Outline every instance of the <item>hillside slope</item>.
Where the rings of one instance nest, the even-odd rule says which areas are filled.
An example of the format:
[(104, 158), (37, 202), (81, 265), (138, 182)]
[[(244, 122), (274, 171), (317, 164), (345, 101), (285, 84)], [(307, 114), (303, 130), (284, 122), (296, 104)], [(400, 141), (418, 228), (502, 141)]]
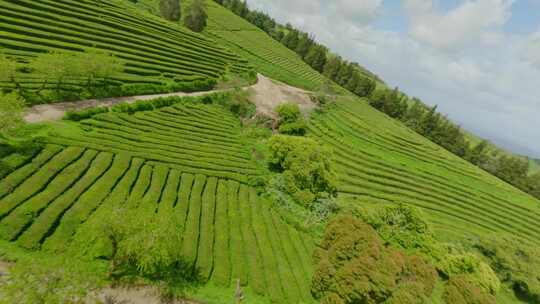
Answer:
[[(319, 234), (298, 227), (289, 222), (278, 204), (267, 200), (255, 185), (266, 172), (268, 163), (257, 149), (255, 140), (249, 137), (241, 119), (230, 110), (241, 106), (237, 95), (218, 95), (206, 98), (173, 98), (117, 106), (113, 111), (94, 115), (79, 122), (65, 121), (46, 124), (49, 134), (38, 140), (45, 147), (35, 155), (18, 160), (13, 171), (0, 178), (0, 238), (11, 245), (38, 253), (59, 255), (77, 252), (104, 264), (112, 246), (100, 232), (107, 217), (118, 207), (137, 210), (147, 218), (178, 216), (182, 221), (182, 241), (178, 244), (187, 263), (211, 291), (202, 298), (210, 303), (230, 303), (238, 280), (248, 296), (245, 303), (313, 303), (310, 286), (314, 271), (313, 254)], [(308, 124), (308, 136), (333, 149), (339, 179), (337, 200), (339, 204), (370, 208), (377, 205), (405, 203), (420, 207), (435, 225), (438, 239), (455, 242), (496, 233), (506, 233), (540, 245), (540, 203), (535, 199), (455, 156), (368, 105), (367, 101), (343, 94), (332, 104), (313, 112)], [(7, 53), (25, 60), (44, 50), (59, 49), (78, 51), (88, 44), (113, 52), (128, 63), (126, 71), (116, 80), (143, 84), (164, 80), (170, 72), (188, 82), (194, 79), (215, 79), (231, 68), (240, 74), (251, 66), (265, 75), (302, 88), (317, 89), (325, 79), (303, 63), (298, 56), (253, 26), (213, 2), (208, 1), (210, 20), (205, 36), (191, 33), (182, 28), (140, 11), (123, 1), (116, 2), (60, 0), (0, 1), (1, 18), (8, 21), (0, 33), (0, 43)], [(118, 38), (126, 47), (102, 40), (109, 36)], [(232, 104), (229, 108), (212, 98)], [(40, 27), (47, 27), (47, 34), (40, 32)], [(218, 47), (216, 42), (222, 42), (227, 48)]]
[(438, 229), (438, 237), (444, 240), (457, 241), (472, 237), (484, 236), (496, 232), (518, 235), (534, 243), (540, 243), (540, 230), (536, 224), (540, 219), (540, 205), (537, 200), (445, 150), (374, 109), (365, 101), (352, 98), (341, 98), (335, 107), (324, 113), (315, 116), (310, 125), (311, 135), (334, 148), (338, 164), (341, 169), (339, 191), (352, 202), (360, 205), (386, 203), (408, 203), (424, 209)]
[[(250, 69), (245, 60), (205, 36), (192, 32), (181, 26), (164, 20), (137, 8), (128, 1), (101, 1), (95, 0), (75, 1), (71, 0), (51, 1), (19, 1), (1, 0), (0, 5), (0, 52), (23, 63), (27, 63), (34, 57), (45, 52), (55, 52), (76, 53), (94, 49), (107, 52), (122, 60), (125, 65), (124, 72), (113, 77), (119, 86), (129, 84), (132, 92), (143, 94), (150, 89), (150, 93), (188, 87), (197, 81), (211, 83), (227, 72), (244, 73)], [(47, 75), (36, 74), (26, 70), (20, 76), (23, 87), (30, 90), (38, 90), (46, 81)], [(71, 88), (84, 85), (84, 80), (70, 79)], [(14, 86), (7, 82), (0, 82), (0, 88)], [(49, 82), (46, 88), (54, 86)]]

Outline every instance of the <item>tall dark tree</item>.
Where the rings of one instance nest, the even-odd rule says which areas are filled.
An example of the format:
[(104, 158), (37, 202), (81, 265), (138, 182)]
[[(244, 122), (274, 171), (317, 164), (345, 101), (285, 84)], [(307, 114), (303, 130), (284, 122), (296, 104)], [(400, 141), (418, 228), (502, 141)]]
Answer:
[(324, 47), (320, 45), (314, 44), (310, 49), (308, 53), (305, 58), (305, 62), (313, 68), (319, 72), (322, 72), (325, 66), (327, 58), (326, 53), (327, 52), (325, 48)]
[(205, 7), (204, 0), (193, 0), (192, 4), (188, 9), (188, 13), (184, 19), (184, 23), (186, 27), (187, 27), (193, 31), (198, 32), (202, 32), (207, 24), (207, 20), (208, 16)]
[(304, 33), (299, 36), (297, 45), (296, 46), (295, 50), (298, 55), (302, 58), (304, 59), (307, 55), (311, 47), (313, 46), (314, 42), (313, 38), (308, 35), (308, 34)]
[(159, 6), (160, 10), (160, 13), (163, 18), (168, 20), (171, 21), (179, 21), (181, 17), (181, 15), (180, 0), (160, 0)]
[(440, 119), (440, 115), (437, 111), (438, 106), (434, 106), (426, 113), (425, 114), (421, 121), (420, 127), (421, 133), (429, 138), (433, 134), (437, 127), (439, 123)]
[(338, 74), (341, 64), (342, 60), (341, 57), (337, 56), (331, 56), (327, 61), (324, 67), (323, 74), (323, 75), (332, 80), (335, 80)]
[(296, 50), (299, 40), (299, 33), (295, 30), (290, 30), (284, 37), (282, 41), (283, 44), (287, 47), (292, 50)]

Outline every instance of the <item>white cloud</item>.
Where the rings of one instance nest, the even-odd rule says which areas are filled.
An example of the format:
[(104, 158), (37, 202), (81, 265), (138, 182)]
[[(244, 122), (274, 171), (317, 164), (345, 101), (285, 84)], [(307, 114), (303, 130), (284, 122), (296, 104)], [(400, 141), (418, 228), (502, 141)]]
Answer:
[(469, 43), (479, 41), (490, 44), (500, 41), (500, 34), (496, 32), (500, 26), (504, 25), (511, 15), (511, 7), (514, 0), (467, 0), (457, 7), (445, 13), (438, 12), (434, 7), (433, 0), (404, 0), (404, 6), (409, 16), (410, 24), (410, 33), (413, 38), (437, 48), (452, 50), (463, 47)]
[(376, 16), (380, 8), (383, 1), (381, 0), (364, 0), (360, 1), (354, 0), (337, 0), (333, 1), (329, 1), (330, 4), (335, 13), (339, 16), (343, 16), (353, 22), (366, 24), (373, 20)]
[(522, 51), (523, 52), (522, 57), (525, 61), (540, 69), (540, 30), (534, 33), (529, 36), (524, 44)]
[[(417, 96), (430, 105), (438, 104), (440, 111), (470, 130), (516, 151), (540, 157), (540, 119), (540, 87), (537, 82), (540, 77), (540, 30), (529, 37), (521, 37), (503, 33), (501, 29), (510, 16), (511, 0), (464, 0), (455, 8), (446, 12), (436, 9), (433, 0), (404, 0), (406, 11), (399, 11), (409, 18), (411, 27), (402, 31), (380, 30), (370, 23), (375, 18), (383, 17), (378, 12), (385, 9), (384, 4), (364, 7), (364, 1), (358, 1), (357, 7), (352, 0), (347, 3), (359, 9), (346, 18), (339, 14), (329, 3), (346, 0), (324, 1), (312, 1), (321, 5), (321, 10), (313, 12), (311, 8), (294, 12), (284, 0), (248, 0), (249, 4), (265, 7), (268, 12), (282, 22), (290, 22), (314, 34), (320, 41), (348, 59), (358, 62), (378, 74), (392, 86), (397, 86), (411, 96)], [(364, 14), (358, 12), (365, 9)]]

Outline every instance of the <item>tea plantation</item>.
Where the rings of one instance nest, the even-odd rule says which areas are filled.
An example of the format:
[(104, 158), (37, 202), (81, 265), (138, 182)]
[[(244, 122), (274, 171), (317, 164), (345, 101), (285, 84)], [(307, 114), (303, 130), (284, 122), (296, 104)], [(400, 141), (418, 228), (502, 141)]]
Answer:
[[(150, 282), (163, 289), (165, 273), (127, 281), (117, 280), (114, 267), (117, 242), (111, 223), (127, 222), (129, 211), (136, 211), (142, 227), (151, 219), (178, 219), (179, 240), (164, 245), (180, 251), (183, 265), (165, 252), (163, 260), (174, 259), (173, 269), (185, 269), (198, 280), (180, 296), (217, 304), (243, 299), (242, 303), (317, 303), (321, 297), (313, 286), (328, 293), (325, 303), (345, 303), (336, 295), (362, 289), (369, 290), (374, 283), (398, 286), (403, 279), (408, 283), (399, 292), (419, 289), (413, 272), (428, 268), (431, 281), (426, 303), (440, 303), (447, 285), (466, 286), (468, 281), (457, 275), (444, 273), (440, 257), (456, 256), (472, 274), (480, 268), (493, 286), (509, 283), (499, 295), (500, 303), (522, 303), (513, 295), (511, 282), (534, 277), (524, 266), (517, 278), (497, 278), (486, 259), (470, 262), (471, 243), (493, 235), (510, 235), (517, 243), (540, 246), (540, 201), (454, 155), (369, 105), (367, 100), (355, 97), (341, 88), (324, 103), (313, 95), (314, 110), (303, 117), (293, 104), (283, 108), (291, 118), (289, 130), (280, 126), (286, 120), (257, 115), (246, 88), (196, 97), (168, 97), (70, 113), (61, 121), (22, 125), (21, 140), (0, 136), (0, 192), (0, 261), (53, 257), (87, 263), (77, 269), (83, 277), (87, 268), (102, 276), (101, 287), (118, 283), (139, 286)], [(208, 26), (200, 35), (177, 23), (158, 18), (158, 1), (42, 0), (0, 0), (0, 53), (18, 61), (18, 75), (25, 90), (55, 89), (46, 76), (25, 68), (35, 57), (48, 52), (81, 53), (97, 49), (111, 54), (123, 62), (124, 70), (111, 78), (114, 83), (133, 93), (209, 89), (219, 80), (257, 73), (294, 86), (318, 92), (326, 79), (302, 61), (298, 55), (214, 1), (207, 0)], [(418, 227), (421, 240), (440, 244), (445, 254), (421, 252), (422, 244), (410, 251), (422, 257), (408, 257), (408, 248), (393, 248), (393, 239), (383, 241), (375, 224), (367, 231), (357, 212), (378, 210), (381, 206), (403, 206), (417, 207), (420, 220), (432, 223), (436, 231), (432, 235)], [(294, 189), (305, 202), (291, 195), (291, 181), (305, 172), (289, 172), (272, 156), (292, 162), (307, 159), (317, 164), (308, 169), (326, 176), (322, 183), (313, 175), (301, 181), (326, 190), (308, 195), (299, 188)], [(295, 151), (293, 157), (271, 155), (269, 141), (282, 136), (275, 144), (280, 154), (299, 138), (306, 151)], [(342, 221), (361, 231), (341, 231), (338, 223), (324, 236), (326, 225), (339, 214), (350, 211)], [(29, 136), (33, 145), (26, 154), (8, 146), (14, 142), (24, 146)], [(68, 79), (71, 88), (85, 85), (85, 79)], [(385, 273), (382, 261), (391, 263), (397, 274)], [(531, 266), (540, 260), (518, 251)], [(13, 88), (13, 82), (0, 82), (0, 90)], [(128, 275), (145, 270), (139, 265), (126, 271)], [(352, 286), (349, 277), (368, 283)], [(387, 291), (375, 291), (377, 296), (389, 298)], [(138, 256), (127, 254), (127, 265)], [(389, 277), (400, 282), (377, 282)], [(391, 221), (405, 221), (400, 214)], [(302, 165), (290, 167), (302, 171)]]
[(309, 287), (312, 270), (311, 253), (315, 245), (313, 238), (287, 224), (254, 189), (246, 184), (248, 177), (260, 174), (240, 136), (240, 120), (219, 106), (195, 104), (183, 104), (152, 111), (138, 112), (133, 115), (118, 113), (101, 114), (65, 129), (59, 128), (58, 133), (46, 139), (47, 145), (33, 160), (13, 172), (0, 182), (0, 237), (28, 249), (62, 253), (74, 249), (93, 248), (100, 241), (95, 230), (115, 205), (140, 210), (149, 217), (166, 217), (177, 214), (183, 223), (182, 254), (199, 273), (202, 280), (223, 287), (235, 286), (237, 279), (256, 294), (265, 295), (276, 303), (311, 302)]
[[(172, 90), (208, 89), (225, 73), (245, 73), (251, 69), (245, 59), (222, 47), (213, 40), (138, 9), (127, 1), (99, 1), (95, 0), (81, 1), (0, 1), (0, 51), (5, 55), (20, 62), (23, 66), (39, 55), (48, 52), (58, 52), (73, 54), (95, 50), (101, 51), (113, 55), (124, 64), (124, 71), (112, 76), (114, 85), (123, 86), (123, 91), (133, 94), (141, 94)], [(19, 77), (21, 85), (28, 90), (47, 89), (54, 87), (54, 83), (46, 80), (47, 76), (21, 68)], [(84, 79), (73, 78), (67, 82), (73, 91), (85, 85)], [(2, 82), (0, 88), (13, 87), (10, 82)]]
[(333, 147), (340, 170), (340, 179), (339, 192), (353, 201), (363, 204), (367, 203), (402, 202), (415, 205), (425, 210), (439, 230), (438, 236), (443, 239), (460, 239), (479, 236), (495, 232), (502, 232), (520, 236), (538, 244), (540, 232), (536, 224), (540, 218), (540, 206), (537, 200), (448, 152), (370, 107), (366, 101), (343, 98), (336, 105), (326, 113), (317, 115), (312, 119), (309, 129), (312, 136)]

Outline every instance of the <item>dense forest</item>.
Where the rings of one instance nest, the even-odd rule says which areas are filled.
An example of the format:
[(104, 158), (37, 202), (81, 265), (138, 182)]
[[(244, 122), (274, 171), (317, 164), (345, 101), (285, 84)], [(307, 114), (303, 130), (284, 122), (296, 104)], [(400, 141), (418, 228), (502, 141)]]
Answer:
[(396, 87), (393, 91), (384, 85), (378, 86), (377, 83), (383, 83), (378, 76), (370, 72), (355, 62), (348, 62), (338, 55), (332, 53), (329, 48), (317, 42), (313, 35), (294, 28), (291, 24), (281, 25), (266, 13), (250, 9), (245, 1), (237, 0), (215, 0), (215, 1), (266, 32), (270, 36), (298, 54), (307, 64), (331, 80), (353, 93), (361, 97), (367, 97), (373, 107), (402, 122), (416, 132), (422, 135), (460, 157), (539, 199), (540, 197), (540, 172), (529, 176), (529, 159), (507, 155), (501, 155), (488, 151), (489, 142), (483, 141), (475, 146), (470, 143), (461, 127), (452, 122), (445, 116), (437, 111), (437, 106), (430, 107), (417, 98), (410, 98)]

